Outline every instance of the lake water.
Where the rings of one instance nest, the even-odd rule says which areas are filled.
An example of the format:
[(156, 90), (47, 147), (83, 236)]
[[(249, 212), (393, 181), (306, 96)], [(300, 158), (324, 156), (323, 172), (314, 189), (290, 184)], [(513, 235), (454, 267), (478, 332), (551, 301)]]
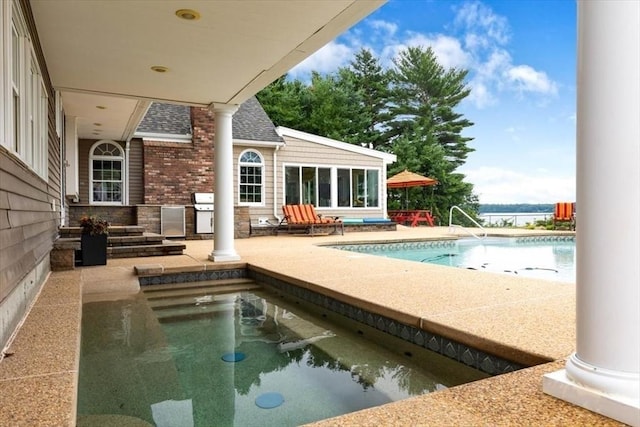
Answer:
[(480, 214), (479, 217), (484, 220), (484, 225), (500, 225), (504, 223), (504, 221), (510, 222), (514, 226), (525, 226), (527, 223), (532, 224), (539, 220), (547, 220), (553, 218), (553, 212), (547, 213), (492, 213)]

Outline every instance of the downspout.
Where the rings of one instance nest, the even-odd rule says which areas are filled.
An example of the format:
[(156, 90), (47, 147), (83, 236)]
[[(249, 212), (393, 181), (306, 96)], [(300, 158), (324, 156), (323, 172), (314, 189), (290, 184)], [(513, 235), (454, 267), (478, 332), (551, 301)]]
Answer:
[(131, 137), (126, 139), (125, 154), (125, 158), (124, 181), (124, 205), (127, 206), (129, 205), (129, 171), (130, 143)]
[(277, 171), (278, 167), (277, 162), (277, 152), (281, 146), (276, 144), (273, 154), (273, 214), (279, 223), (283, 220), (280, 214), (280, 210), (278, 208), (278, 194), (277, 187), (278, 189), (277, 176)]
[(388, 211), (388, 193), (387, 182), (388, 168), (389, 162), (385, 161), (383, 162), (384, 168), (384, 173), (382, 181), (382, 186), (383, 198), (382, 196), (383, 204), (383, 212), (384, 218), (389, 218)]

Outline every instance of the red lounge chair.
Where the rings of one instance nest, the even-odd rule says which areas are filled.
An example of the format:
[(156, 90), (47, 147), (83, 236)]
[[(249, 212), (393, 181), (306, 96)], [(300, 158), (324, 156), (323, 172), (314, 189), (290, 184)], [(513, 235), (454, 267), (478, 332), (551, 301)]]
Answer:
[(343, 236), (344, 232), (344, 225), (342, 221), (337, 218), (324, 218), (316, 213), (313, 205), (309, 204), (303, 204), (301, 205), (283, 205), (283, 211), (284, 217), (281, 224), (287, 226), (289, 232), (302, 229), (309, 234), (313, 236), (318, 228), (323, 227), (334, 227), (334, 233), (338, 233), (338, 227), (340, 227), (340, 231)]
[(558, 223), (564, 223), (568, 222), (571, 230), (575, 230), (575, 203), (567, 202), (560, 202), (556, 203), (554, 212), (553, 221), (553, 228), (556, 229)]

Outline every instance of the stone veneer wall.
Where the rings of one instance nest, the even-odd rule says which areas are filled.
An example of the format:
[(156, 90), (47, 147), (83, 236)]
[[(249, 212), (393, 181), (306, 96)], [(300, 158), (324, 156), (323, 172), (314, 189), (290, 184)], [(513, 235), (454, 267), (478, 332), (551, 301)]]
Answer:
[(107, 220), (112, 225), (137, 225), (137, 218), (135, 206), (100, 206), (84, 204), (72, 204), (68, 206), (68, 211), (67, 226), (79, 226), (81, 218), (86, 215), (93, 216), (98, 216)]
[[(85, 215), (95, 215), (107, 219), (111, 225), (136, 225), (145, 227), (145, 232), (161, 234), (161, 205), (150, 205), (122, 206), (105, 206), (73, 205), (69, 206), (68, 226), (79, 226), (80, 218)], [(234, 213), (235, 229), (234, 238), (250, 238), (250, 219), (249, 208), (245, 206), (234, 206)], [(186, 239), (213, 239), (213, 234), (195, 234), (195, 211), (192, 205), (185, 205), (185, 223)]]
[[(159, 234), (161, 231), (161, 205), (139, 205), (136, 207), (138, 214), (137, 225), (144, 226), (146, 231)], [(234, 228), (234, 238), (246, 238), (250, 237), (250, 221), (249, 208), (244, 206), (236, 206), (234, 209), (234, 219), (235, 223)], [(213, 239), (213, 234), (195, 234), (195, 211), (192, 205), (187, 205), (185, 208), (185, 228), (186, 234), (185, 238), (191, 240), (199, 240)]]

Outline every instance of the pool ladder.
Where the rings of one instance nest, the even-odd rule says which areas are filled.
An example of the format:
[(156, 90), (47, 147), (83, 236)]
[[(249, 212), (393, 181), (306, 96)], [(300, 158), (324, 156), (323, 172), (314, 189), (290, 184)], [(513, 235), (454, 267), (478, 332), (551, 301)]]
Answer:
[[(449, 232), (455, 235), (455, 227), (459, 228), (465, 231), (469, 234), (478, 239), (481, 240), (487, 237), (487, 230), (483, 227), (476, 221), (458, 206), (455, 205), (450, 208), (449, 217)], [(483, 236), (481, 237), (476, 234), (472, 231), (460, 225), (456, 225), (452, 223), (452, 216), (454, 209), (460, 212), (480, 229), (483, 231)]]

